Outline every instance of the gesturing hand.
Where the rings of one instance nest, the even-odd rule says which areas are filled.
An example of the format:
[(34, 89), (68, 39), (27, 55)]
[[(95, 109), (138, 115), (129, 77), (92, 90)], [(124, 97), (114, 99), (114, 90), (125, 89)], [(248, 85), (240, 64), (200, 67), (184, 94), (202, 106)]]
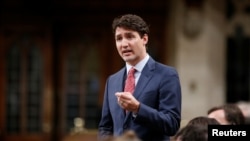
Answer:
[(139, 108), (140, 102), (136, 99), (135, 98), (130, 92), (118, 92), (114, 94), (118, 97), (117, 98), (118, 104), (124, 109), (128, 111), (133, 111), (131, 112), (137, 113)]

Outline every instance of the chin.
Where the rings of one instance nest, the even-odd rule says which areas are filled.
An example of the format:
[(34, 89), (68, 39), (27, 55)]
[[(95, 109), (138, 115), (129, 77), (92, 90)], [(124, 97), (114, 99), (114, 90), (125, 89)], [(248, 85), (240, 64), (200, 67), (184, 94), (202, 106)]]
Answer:
[(134, 61), (134, 57), (132, 56), (127, 56), (123, 57), (123, 59), (125, 62), (129, 62)]

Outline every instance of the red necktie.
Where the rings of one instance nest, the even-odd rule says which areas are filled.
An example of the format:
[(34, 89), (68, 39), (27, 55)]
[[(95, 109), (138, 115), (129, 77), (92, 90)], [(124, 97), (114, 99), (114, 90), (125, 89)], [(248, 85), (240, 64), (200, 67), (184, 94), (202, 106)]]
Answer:
[(133, 94), (135, 87), (135, 79), (134, 74), (136, 70), (136, 68), (135, 70), (132, 66), (130, 70), (129, 70), (127, 78), (125, 82), (125, 86), (124, 91), (127, 92), (131, 92), (131, 94)]

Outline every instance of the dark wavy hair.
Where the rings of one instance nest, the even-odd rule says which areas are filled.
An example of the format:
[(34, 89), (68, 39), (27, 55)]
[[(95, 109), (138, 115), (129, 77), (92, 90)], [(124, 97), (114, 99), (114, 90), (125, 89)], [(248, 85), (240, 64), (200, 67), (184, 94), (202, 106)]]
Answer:
[(122, 15), (117, 17), (113, 20), (112, 26), (112, 30), (114, 34), (117, 27), (121, 27), (135, 31), (137, 31), (139, 33), (140, 37), (142, 37), (146, 34), (149, 35), (149, 26), (140, 16), (132, 14), (124, 14), (126, 15)]

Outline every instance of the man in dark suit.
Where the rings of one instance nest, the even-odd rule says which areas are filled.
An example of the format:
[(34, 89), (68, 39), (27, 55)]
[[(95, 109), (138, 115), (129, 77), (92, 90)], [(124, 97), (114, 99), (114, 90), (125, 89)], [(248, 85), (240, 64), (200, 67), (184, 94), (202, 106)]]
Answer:
[[(104, 141), (105, 137), (114, 136), (118, 136), (129, 130), (133, 130), (142, 141), (168, 141), (171, 139), (168, 137), (174, 135), (178, 130), (180, 126), (181, 114), (181, 89), (179, 77), (177, 72), (174, 68), (155, 61), (147, 52), (147, 48), (146, 46), (148, 42), (149, 28), (145, 21), (139, 16), (131, 14), (126, 14), (114, 19), (112, 26), (118, 52), (122, 59), (126, 62), (126, 66), (116, 73), (112, 75), (107, 79), (104, 95), (102, 113), (101, 119), (99, 125), (99, 139)], [(135, 87), (132, 91), (128, 90), (124, 90), (126, 77), (130, 68), (135, 68), (135, 73), (133, 76), (135, 80), (129, 83), (134, 83)]]

